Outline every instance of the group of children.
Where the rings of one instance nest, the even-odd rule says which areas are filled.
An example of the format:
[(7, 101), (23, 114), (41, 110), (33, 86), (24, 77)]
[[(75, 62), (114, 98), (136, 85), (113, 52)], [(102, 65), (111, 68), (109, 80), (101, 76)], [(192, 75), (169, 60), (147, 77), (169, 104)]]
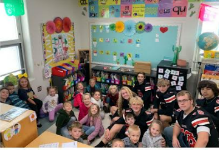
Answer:
[[(173, 140), (173, 145), (168, 141), (168, 135), (166, 135), (164, 130), (168, 129), (173, 124), (180, 124), (179, 119), (179, 115), (182, 110), (186, 112), (187, 108), (184, 104), (187, 100), (177, 100), (181, 95), (171, 88), (169, 80), (163, 79), (159, 79), (157, 83), (157, 89), (154, 96), (153, 94), (151, 86), (144, 73), (142, 72), (137, 74), (137, 80), (133, 88), (123, 87), (119, 90), (116, 85), (110, 85), (108, 93), (103, 99), (99, 88), (96, 84), (95, 79), (90, 79), (89, 84), (85, 89), (84, 86), (81, 82), (77, 83), (76, 90), (74, 94), (73, 101), (68, 101), (58, 104), (58, 96), (55, 88), (51, 86), (48, 90), (49, 95), (45, 99), (43, 102), (37, 98), (29, 83), (28, 78), (22, 77), (19, 81), (18, 94), (15, 93), (13, 84), (7, 83), (5, 88), (0, 89), (0, 101), (4, 103), (11, 104), (15, 106), (35, 110), (38, 119), (40, 112), (49, 113), (49, 120), (53, 122), (56, 112), (58, 112), (56, 123), (57, 128), (56, 133), (63, 136), (83, 143), (83, 139), (87, 139), (87, 144), (91, 144), (95, 139), (96, 137), (100, 137), (104, 134), (101, 142), (95, 147), (105, 147), (108, 143), (112, 141), (112, 147), (165, 147), (167, 144), (169, 147), (176, 146)], [(196, 107), (202, 109), (208, 113), (209, 118), (213, 120), (213, 124), (219, 133), (219, 97), (218, 99), (219, 90), (214, 82), (210, 81), (202, 81), (199, 83), (198, 90), (203, 98), (203, 99), (196, 100)], [(105, 114), (110, 112), (111, 125), (104, 131), (102, 120), (105, 116)], [(197, 132), (209, 130), (204, 125), (199, 123), (195, 126), (193, 126), (192, 132), (196, 132), (197, 125), (203, 126), (197, 130)], [(74, 113), (73, 108), (79, 109), (79, 114), (77, 118)], [(171, 139), (175, 134), (173, 129), (173, 133), (170, 138)], [(37, 126), (40, 126), (39, 121)], [(183, 132), (184, 136), (187, 135)], [(195, 113), (191, 115), (197, 115)]]

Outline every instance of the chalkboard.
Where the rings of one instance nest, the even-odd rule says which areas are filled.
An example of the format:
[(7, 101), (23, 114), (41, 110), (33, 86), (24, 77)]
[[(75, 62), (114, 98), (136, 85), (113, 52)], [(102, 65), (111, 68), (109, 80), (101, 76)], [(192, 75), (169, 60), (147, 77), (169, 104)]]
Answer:
[[(109, 24), (104, 24), (98, 23), (100, 24), (90, 24), (90, 38), (91, 59), (91, 63), (117, 66), (116, 65), (124, 66), (123, 65), (129, 66), (133, 66), (134, 61), (148, 61), (152, 63), (152, 68), (156, 68), (158, 63), (165, 58), (173, 59), (173, 55), (172, 46), (179, 46), (181, 28), (181, 24), (152, 24), (153, 28), (151, 32), (136, 33), (130, 37), (125, 35), (124, 33), (117, 33), (119, 32), (109, 30)], [(129, 56), (126, 65), (124, 56)]]

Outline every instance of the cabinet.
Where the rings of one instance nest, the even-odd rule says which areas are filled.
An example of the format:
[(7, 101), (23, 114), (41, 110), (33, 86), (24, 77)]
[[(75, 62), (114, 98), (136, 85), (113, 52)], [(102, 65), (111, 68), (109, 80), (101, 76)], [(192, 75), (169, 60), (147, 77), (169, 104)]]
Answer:
[(82, 70), (78, 70), (73, 73), (65, 76), (66, 77), (61, 77), (52, 75), (52, 85), (56, 87), (57, 87), (59, 98), (59, 103), (63, 103), (65, 101), (72, 100), (75, 89), (75, 85), (79, 82), (83, 82), (85, 80), (85, 76), (83, 75)]
[[(96, 66), (92, 68), (92, 78), (94, 78), (101, 89), (103, 94), (106, 94), (110, 85), (117, 85), (119, 89), (123, 86), (127, 86), (131, 88), (136, 80), (136, 77), (137, 73), (133, 71), (135, 70), (131, 68), (123, 68), (107, 66)], [(147, 77), (153, 80), (156, 78), (156, 72), (152, 70), (151, 74), (146, 74)]]
[(167, 61), (163, 60), (158, 64), (157, 69), (157, 76), (156, 80), (161, 79), (159, 78), (164, 78), (170, 80), (170, 86), (176, 89), (176, 91), (185, 90), (186, 90), (187, 80), (187, 73), (188, 75), (191, 71), (187, 62), (187, 66), (183, 67), (176, 66), (172, 66), (172, 62), (171, 61)]

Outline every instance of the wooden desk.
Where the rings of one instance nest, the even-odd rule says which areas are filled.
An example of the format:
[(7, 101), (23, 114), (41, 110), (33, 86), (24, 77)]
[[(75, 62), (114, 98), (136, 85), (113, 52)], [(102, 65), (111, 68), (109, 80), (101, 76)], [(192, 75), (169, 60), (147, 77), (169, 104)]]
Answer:
[[(57, 142), (59, 143), (59, 147), (62, 147), (62, 143), (74, 142), (72, 141), (74, 140), (69, 139), (53, 133), (46, 131), (44, 132), (37, 138), (25, 147), (28, 148), (37, 148), (40, 146), (38, 145), (53, 143), (57, 143)], [(82, 143), (78, 142), (77, 143), (78, 148), (92, 148), (92, 147)]]
[[(31, 122), (29, 116), (35, 112), (31, 110), (28, 110), (13, 120), (9, 122), (1, 120), (0, 121), (0, 130), (2, 142), (4, 147), (24, 147), (36, 138), (37, 138), (38, 134), (37, 129), (36, 120), (35, 120)], [(21, 128), (18, 134), (14, 135), (8, 140), (7, 141), (4, 137), (4, 133), (7, 129), (11, 128), (11, 130), (16, 123), (19, 123), (21, 126)], [(14, 108), (15, 107), (7, 104), (0, 103), (0, 114), (2, 114), (6, 112), (12, 108)]]

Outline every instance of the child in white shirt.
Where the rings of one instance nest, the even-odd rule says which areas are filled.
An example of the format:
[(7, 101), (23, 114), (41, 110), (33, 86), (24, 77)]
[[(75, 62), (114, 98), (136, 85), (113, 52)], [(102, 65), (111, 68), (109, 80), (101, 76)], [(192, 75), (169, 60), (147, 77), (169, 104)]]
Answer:
[[(63, 103), (58, 104), (58, 94), (56, 94), (57, 92), (56, 93), (56, 88), (54, 87), (49, 87), (48, 90), (49, 95), (47, 95), (43, 102), (42, 109), (44, 113), (49, 113), (49, 121), (54, 121), (55, 115), (55, 113), (59, 111), (62, 107), (63, 109)], [(46, 105), (45, 107), (46, 103), (48, 107), (47, 108), (46, 110)]]
[(100, 110), (100, 115), (103, 120), (105, 116), (105, 114), (103, 110), (103, 101), (101, 99), (101, 92), (97, 90), (96, 90), (93, 95), (93, 97), (91, 97), (91, 101), (93, 104), (97, 104), (99, 106)]

